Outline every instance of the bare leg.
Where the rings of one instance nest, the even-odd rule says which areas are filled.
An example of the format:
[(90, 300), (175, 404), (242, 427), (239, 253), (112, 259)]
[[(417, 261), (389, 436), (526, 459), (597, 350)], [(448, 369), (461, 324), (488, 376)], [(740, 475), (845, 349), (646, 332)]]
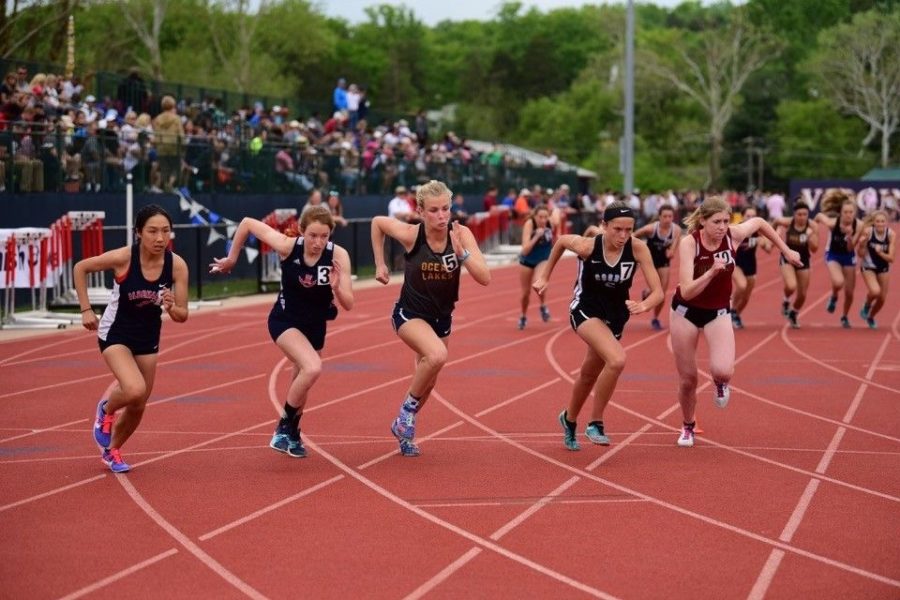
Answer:
[(287, 403), (298, 410), (301, 415), (307, 399), (308, 392), (320, 376), (322, 371), (322, 363), (320, 355), (312, 346), (306, 337), (298, 329), (288, 329), (278, 337), (276, 344), (292, 362), (294, 375), (287, 394)]
[(121, 410), (113, 427), (110, 448), (120, 448), (131, 437), (142, 419), (146, 404), (153, 387), (158, 354), (151, 354), (134, 356), (128, 348), (122, 345), (112, 345), (101, 354), (119, 383), (107, 399), (106, 410), (107, 414), (114, 414)]
[(695, 418), (697, 377), (697, 369), (695, 356), (699, 334), (699, 329), (684, 317), (674, 311), (670, 311), (670, 326), (672, 349), (679, 377), (678, 399), (682, 409), (684, 423), (693, 423)]

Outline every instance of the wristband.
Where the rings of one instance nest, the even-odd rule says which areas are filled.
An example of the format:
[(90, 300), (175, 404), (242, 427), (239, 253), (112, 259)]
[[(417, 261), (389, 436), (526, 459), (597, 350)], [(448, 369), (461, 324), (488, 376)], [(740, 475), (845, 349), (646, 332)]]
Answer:
[(471, 255), (471, 254), (468, 250), (464, 250), (464, 253), (460, 256), (458, 257), (460, 265), (461, 264), (463, 264)]
[(90, 308), (83, 309), (79, 312), (84, 313), (88, 311), (93, 311), (92, 307)]

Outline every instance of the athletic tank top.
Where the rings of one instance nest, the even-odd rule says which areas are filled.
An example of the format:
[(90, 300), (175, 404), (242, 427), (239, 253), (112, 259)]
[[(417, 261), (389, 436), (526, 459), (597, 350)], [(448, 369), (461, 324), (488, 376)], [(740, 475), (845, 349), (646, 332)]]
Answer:
[(885, 230), (883, 238), (879, 239), (876, 234), (874, 226), (867, 242), (867, 252), (863, 263), (863, 267), (869, 269), (875, 269), (881, 271), (887, 270), (889, 263), (876, 253), (876, 249), (884, 253), (888, 253), (890, 238), (890, 229)]
[(425, 317), (436, 318), (446, 317), (451, 315), (458, 297), (461, 264), (453, 249), (449, 236), (449, 231), (453, 226), (453, 222), (448, 225), (448, 235), (443, 250), (434, 253), (427, 243), (424, 224), (420, 224), (415, 242), (411, 250), (404, 255), (406, 260), (404, 280), (398, 302), (400, 307)]
[[(539, 259), (535, 262), (540, 262), (549, 258), (550, 253), (552, 249), (553, 239), (553, 232), (549, 224), (544, 229), (543, 235), (537, 240), (531, 250), (528, 254), (523, 254), (523, 258), (535, 260)], [(538, 227), (537, 223), (531, 218), (533, 230)]]
[(131, 248), (131, 256), (128, 271), (120, 277), (115, 278), (110, 300), (101, 318), (98, 329), (98, 337), (106, 342), (112, 334), (117, 339), (124, 338), (130, 341), (158, 346), (161, 327), (161, 290), (173, 286), (173, 256), (171, 250), (165, 250), (163, 266), (159, 279), (149, 282), (143, 275), (140, 262), (140, 245), (136, 243)]
[(674, 238), (674, 226), (670, 226), (669, 234), (663, 237), (659, 233), (659, 221), (654, 226), (653, 232), (646, 240), (652, 256), (656, 262), (667, 260), (666, 253), (667, 249), (672, 245)]
[(281, 288), (271, 312), (272, 316), (285, 316), (294, 321), (311, 322), (326, 320), (329, 310), (333, 305), (334, 297), (331, 285), (331, 274), (333, 261), (334, 243), (328, 241), (321, 255), (314, 265), (308, 266), (304, 260), (304, 239), (299, 237), (291, 252), (281, 263)]
[[(850, 247), (850, 243), (847, 239), (847, 237), (840, 229), (840, 220), (836, 219), (835, 226), (829, 231), (828, 252), (834, 254), (849, 254), (853, 252), (853, 248)], [(855, 235), (857, 226), (856, 219), (854, 219), (850, 236), (852, 242), (852, 236)]]
[(715, 276), (707, 285), (702, 292), (690, 300), (685, 300), (681, 294), (680, 287), (676, 288), (676, 300), (682, 304), (702, 309), (719, 310), (729, 308), (732, 288), (732, 279), (731, 275), (734, 269), (734, 250), (730, 228), (717, 248), (711, 251), (705, 248), (701, 242), (701, 231), (697, 230), (692, 233), (696, 246), (693, 268), (693, 279), (697, 279), (712, 267), (716, 256), (726, 260), (726, 268)]
[(632, 249), (632, 237), (628, 239), (623, 247), (621, 254), (612, 264), (607, 261), (603, 249), (603, 234), (596, 237), (591, 255), (586, 259), (579, 257), (577, 274), (574, 289), (574, 296), (570, 306), (571, 310), (579, 308), (592, 312), (598, 312), (612, 318), (617, 315), (627, 317), (628, 311), (625, 302), (628, 298), (629, 292), (637, 265)]
[(758, 232), (755, 232), (743, 240), (736, 249), (736, 254), (751, 254), (755, 255), (756, 250), (758, 246), (758, 240), (759, 236)]
[(810, 255), (809, 242), (809, 235), (808, 228), (803, 230), (795, 229), (793, 221), (786, 232), (785, 241), (787, 246), (791, 249), (799, 253), (800, 257), (804, 264), (809, 264)]

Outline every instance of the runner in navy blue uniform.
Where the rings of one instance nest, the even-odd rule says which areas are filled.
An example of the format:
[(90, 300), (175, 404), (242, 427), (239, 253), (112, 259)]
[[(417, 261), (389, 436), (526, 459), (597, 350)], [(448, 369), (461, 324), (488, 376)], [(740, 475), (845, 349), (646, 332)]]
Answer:
[[(643, 226), (634, 232), (634, 236), (640, 239), (645, 239), (652, 256), (654, 266), (658, 273), (664, 295), (663, 300), (653, 308), (654, 317), (651, 321), (651, 327), (656, 330), (661, 330), (662, 326), (658, 318), (664, 305), (665, 295), (669, 283), (670, 261), (673, 256), (678, 241), (682, 233), (681, 227), (674, 223), (675, 210), (671, 205), (665, 204), (659, 208), (657, 221)], [(642, 293), (642, 298), (650, 292), (646, 288)]]
[(856, 245), (861, 228), (861, 222), (856, 217), (857, 208), (854, 200), (848, 192), (840, 189), (835, 189), (827, 191), (821, 202), (822, 211), (814, 219), (830, 230), (825, 257), (832, 285), (832, 294), (828, 301), (826, 308), (827, 312), (835, 313), (839, 293), (843, 288), (844, 298), (841, 325), (845, 328), (850, 328), (848, 316), (852, 305), (855, 285)]
[(689, 233), (682, 237), (679, 249), (679, 283), (672, 301), (671, 326), (672, 350), (680, 379), (678, 397), (682, 410), (684, 422), (677, 444), (687, 447), (693, 446), (694, 438), (697, 378), (696, 351), (699, 334), (703, 332), (709, 347), (711, 373), (715, 388), (714, 399), (717, 406), (724, 409), (730, 397), (729, 382), (734, 372), (735, 338), (729, 314), (735, 248), (746, 238), (758, 231), (773, 243), (791, 263), (799, 266), (800, 258), (798, 253), (790, 249), (765, 220), (755, 217), (736, 225), (730, 225), (730, 205), (718, 196), (710, 196), (684, 221)]
[[(574, 297), (570, 305), (570, 323), (574, 331), (587, 345), (587, 351), (578, 377), (574, 384), (568, 406), (559, 416), (566, 448), (573, 451), (581, 449), (576, 439), (577, 417), (592, 389), (594, 393), (594, 405), (585, 434), (594, 444), (609, 445), (610, 441), (604, 430), (603, 414), (625, 365), (625, 352), (619, 340), (630, 315), (646, 312), (663, 301), (663, 292), (648, 245), (632, 236), (635, 221), (634, 212), (623, 202), (613, 202), (604, 210), (604, 232), (594, 237), (564, 235), (555, 243), (544, 273), (535, 280), (534, 287), (539, 292), (544, 291), (554, 268), (564, 251), (569, 250), (578, 255), (578, 268)], [(638, 265), (650, 287), (650, 292), (640, 303), (629, 299), (629, 290)]]
[[(533, 291), (532, 285), (546, 265), (553, 243), (553, 229), (550, 222), (550, 208), (542, 203), (534, 208), (530, 216), (524, 224), (522, 234), (522, 250), (518, 260), (520, 277), (521, 293), (520, 298), (521, 314), (518, 324), (518, 329), (523, 330), (527, 323), (527, 311), (531, 295)], [(540, 313), (544, 323), (550, 320), (550, 314), (545, 302), (545, 293), (541, 291), (538, 295), (540, 302)]]
[[(818, 227), (815, 222), (809, 220), (809, 208), (807, 204), (799, 200), (794, 203), (792, 216), (779, 218), (773, 222), (780, 234), (783, 230), (784, 240), (789, 248), (799, 253), (802, 265), (796, 266), (786, 261), (782, 255), (780, 259), (780, 267), (784, 284), (784, 295), (782, 303), (782, 313), (788, 320), (792, 328), (799, 328), (798, 315), (805, 302), (810, 279), (811, 254), (817, 251), (819, 242)], [(793, 304), (790, 302), (793, 295)]]
[[(118, 383), (107, 399), (101, 399), (95, 413), (93, 435), (102, 452), (102, 460), (114, 473), (127, 472), (131, 468), (121, 457), (120, 450), (139, 425), (154, 383), (160, 341), (161, 315), (164, 309), (174, 322), (185, 322), (188, 317), (188, 267), (183, 259), (167, 249), (171, 237), (172, 221), (166, 211), (158, 205), (149, 205), (139, 210), (136, 216), (135, 230), (138, 241), (133, 245), (120, 248), (78, 262), (74, 268), (74, 284), (82, 311), (82, 325), (90, 331), (97, 330), (101, 354)], [(87, 289), (87, 273), (113, 270), (114, 284), (109, 302), (99, 322), (90, 305)]]
[(876, 323), (874, 318), (885, 304), (889, 283), (889, 268), (895, 257), (896, 235), (888, 226), (888, 214), (882, 210), (876, 210), (868, 215), (864, 221), (864, 227), (858, 241), (857, 250), (862, 259), (861, 270), (863, 279), (867, 287), (868, 291), (865, 303), (860, 312), (860, 316), (865, 320), (870, 328), (876, 328)]
[(418, 187), (416, 192), (417, 214), (422, 223), (411, 224), (380, 215), (372, 220), (371, 234), (376, 267), (376, 280), (384, 284), (389, 283), (390, 275), (384, 259), (384, 243), (386, 235), (397, 240), (405, 249), (405, 278), (391, 318), (398, 337), (416, 353), (416, 366), (411, 384), (391, 429), (398, 441), (402, 456), (418, 456), (420, 451), (415, 442), (416, 416), (426, 402), (447, 359), (447, 343), (451, 330), (452, 313), (457, 300), (461, 270), (464, 266), (474, 280), (482, 285), (489, 285), (491, 278), (490, 271), (470, 229), (458, 223), (450, 224), (450, 205), (451, 191), (441, 182), (434, 180)]
[(271, 338), (292, 363), (293, 375), (281, 417), (269, 446), (292, 457), (302, 458), (307, 455), (301, 439), (299, 424), (310, 390), (322, 372), (321, 352), (324, 346), (327, 321), (337, 317), (336, 300), (344, 310), (352, 310), (354, 300), (350, 275), (351, 266), (347, 251), (329, 240), (335, 224), (332, 214), (326, 206), (312, 206), (302, 212), (299, 224), (299, 237), (282, 233), (255, 219), (244, 217), (235, 233), (227, 258), (215, 259), (210, 272), (228, 273), (235, 265), (249, 233), (279, 253), (281, 260), (281, 289), (269, 315), (268, 328)]
[[(739, 313), (747, 306), (755, 284), (757, 268), (756, 255), (756, 250), (759, 245), (768, 253), (771, 249), (771, 245), (768, 240), (764, 238), (760, 239), (759, 233), (755, 232), (754, 234), (744, 239), (738, 246), (735, 253), (735, 268), (732, 274), (733, 284), (733, 291), (731, 303), (732, 307), (732, 325), (737, 329), (743, 328), (743, 323)], [(746, 221), (757, 216), (756, 209), (749, 205), (742, 211), (742, 221)]]

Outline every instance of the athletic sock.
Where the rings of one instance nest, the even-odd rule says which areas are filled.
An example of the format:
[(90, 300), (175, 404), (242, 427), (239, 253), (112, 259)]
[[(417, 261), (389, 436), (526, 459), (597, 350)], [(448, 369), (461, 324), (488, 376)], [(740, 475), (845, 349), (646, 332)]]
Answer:
[(401, 410), (414, 413), (417, 413), (420, 407), (420, 398), (415, 398), (412, 394), (408, 394), (402, 405)]
[(285, 402), (283, 409), (283, 414), (285, 419), (289, 422), (293, 422), (298, 415), (299, 409), (290, 405), (289, 403)]
[(568, 420), (568, 414), (566, 410), (563, 417), (567, 427), (572, 430), (574, 430), (577, 426), (577, 422)]
[(692, 431), (694, 430), (696, 423), (697, 422), (693, 421), (689, 423), (687, 422), (683, 422), (685, 428), (689, 429)]

